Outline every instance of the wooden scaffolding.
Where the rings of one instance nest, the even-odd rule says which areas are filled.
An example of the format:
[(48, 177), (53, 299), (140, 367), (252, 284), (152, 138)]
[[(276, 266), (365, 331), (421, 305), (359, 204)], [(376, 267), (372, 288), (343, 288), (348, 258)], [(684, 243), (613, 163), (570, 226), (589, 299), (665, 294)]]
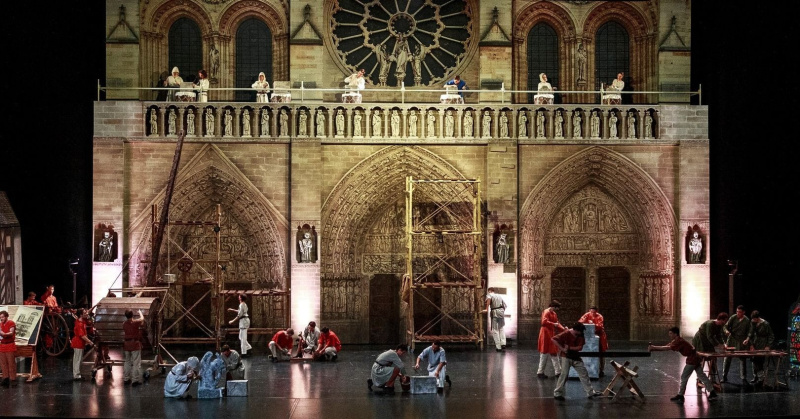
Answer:
[[(416, 342), (430, 342), (436, 340), (443, 342), (474, 343), (482, 348), (484, 340), (482, 308), (483, 297), (482, 270), (483, 241), (480, 184), (480, 179), (444, 179), (430, 180), (414, 179), (409, 176), (406, 180), (405, 232), (406, 236), (406, 274), (403, 280), (403, 299), (409, 305), (406, 314), (407, 336), (408, 344), (413, 348)], [(430, 296), (432, 291), (451, 295), (448, 299), (441, 298), (437, 301)], [(431, 252), (432, 242), (438, 251)]]

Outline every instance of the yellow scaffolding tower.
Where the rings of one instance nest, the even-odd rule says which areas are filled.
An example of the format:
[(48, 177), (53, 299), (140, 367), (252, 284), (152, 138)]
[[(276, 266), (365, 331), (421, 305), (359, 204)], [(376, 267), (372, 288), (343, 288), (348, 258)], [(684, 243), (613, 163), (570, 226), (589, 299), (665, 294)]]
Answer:
[[(403, 282), (404, 296), (408, 306), (406, 321), (408, 343), (413, 349), (416, 342), (473, 342), (482, 349), (484, 340), (482, 308), (483, 298), (482, 270), (483, 240), (480, 183), (480, 179), (414, 179), (409, 175), (406, 179), (406, 274)], [(446, 301), (435, 302), (430, 296), (430, 289), (438, 289), (451, 297)], [(423, 320), (414, 320), (422, 308), (429, 311)], [(431, 252), (431, 242), (440, 245), (436, 253)], [(415, 307), (415, 298), (419, 300), (424, 307)]]

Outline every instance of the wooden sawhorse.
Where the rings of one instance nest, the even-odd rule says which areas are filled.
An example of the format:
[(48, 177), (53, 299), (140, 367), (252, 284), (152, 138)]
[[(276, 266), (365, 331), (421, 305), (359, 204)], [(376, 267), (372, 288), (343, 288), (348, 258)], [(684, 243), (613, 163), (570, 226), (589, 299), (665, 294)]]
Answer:
[[(628, 368), (631, 362), (627, 361), (623, 364), (620, 364), (612, 360), (610, 363), (615, 370), (616, 374), (603, 392), (603, 396), (613, 395), (612, 400), (616, 399), (622, 390), (626, 388), (634, 395), (644, 399), (644, 395), (637, 385), (634, 381), (634, 378), (638, 378), (638, 366), (634, 366), (633, 369)], [(614, 387), (618, 380), (622, 382), (618, 390), (614, 392)]]

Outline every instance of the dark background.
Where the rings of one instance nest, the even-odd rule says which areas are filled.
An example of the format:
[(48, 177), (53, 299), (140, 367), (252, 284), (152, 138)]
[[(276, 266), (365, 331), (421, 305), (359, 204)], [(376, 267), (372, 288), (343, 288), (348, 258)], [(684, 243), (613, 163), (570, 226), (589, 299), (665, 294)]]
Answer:
[[(709, 105), (711, 150), (711, 315), (728, 309), (728, 259), (739, 261), (736, 304), (744, 304), (748, 312), (756, 307), (772, 323), (778, 339), (785, 338), (788, 306), (800, 295), (800, 282), (797, 277), (798, 203), (796, 148), (800, 113), (798, 106), (798, 59), (797, 2), (762, 3), (706, 0), (692, 2), (692, 90), (702, 85), (703, 104)], [(78, 299), (90, 292), (92, 244), (91, 208), (93, 108), (99, 78), (105, 86), (105, 1), (50, 2), (46, 8), (35, 8), (23, 2), (7, 2), (1, 28), (6, 44), (2, 82), (0, 145), (0, 190), (6, 192), (22, 227), (24, 291), (42, 292), (45, 284), (54, 283), (57, 296), (65, 301), (71, 300), (72, 279), (68, 266), (69, 259), (77, 258)], [(129, 10), (129, 20), (137, 14)]]

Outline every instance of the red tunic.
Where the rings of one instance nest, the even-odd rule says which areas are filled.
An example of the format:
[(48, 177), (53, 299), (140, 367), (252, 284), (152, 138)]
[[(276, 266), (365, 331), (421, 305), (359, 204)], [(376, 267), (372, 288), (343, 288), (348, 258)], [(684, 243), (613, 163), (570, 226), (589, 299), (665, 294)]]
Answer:
[(318, 342), (320, 347), (330, 346), (335, 348), (336, 351), (339, 352), (341, 351), (341, 343), (337, 335), (334, 332), (330, 331), (326, 334), (321, 332)]
[(37, 301), (34, 299), (26, 299), (23, 303), (23, 305), (30, 305), (39, 306), (44, 304)]
[(548, 308), (543, 311), (541, 319), (541, 326), (538, 341), (538, 351), (543, 354), (548, 353), (546, 354), (556, 355), (559, 349), (553, 344), (551, 340), (554, 336), (556, 332), (560, 332), (566, 330), (559, 323), (557, 314), (552, 308)]
[[(16, 352), (15, 333), (10, 336), (3, 336), (0, 340), (0, 352)], [(9, 333), (16, 325), (11, 319), (7, 319), (5, 323), (0, 324), (0, 329), (4, 333)]]
[(604, 352), (608, 350), (608, 345), (607, 336), (604, 330), (604, 320), (602, 315), (598, 313), (593, 315), (591, 311), (586, 313), (580, 318), (579, 322), (586, 324), (595, 324), (595, 334), (599, 337), (600, 341), (600, 351)]
[(141, 344), (141, 327), (142, 321), (130, 319), (125, 321), (123, 324), (124, 339), (123, 346), (123, 351), (139, 351), (142, 349)]
[(85, 343), (81, 337), (87, 335), (86, 331), (86, 327), (84, 321), (78, 318), (75, 322), (74, 331), (74, 335), (71, 341), (71, 345), (73, 349), (85, 349)]
[(672, 341), (668, 345), (671, 350), (679, 352), (681, 355), (686, 356), (686, 365), (700, 365), (700, 358), (697, 356), (695, 348), (687, 341), (682, 338), (683, 337), (678, 336)]
[(277, 342), (275, 343), (284, 349), (291, 349), (293, 342), (291, 337), (284, 331), (279, 331), (273, 336), (272, 341)]

